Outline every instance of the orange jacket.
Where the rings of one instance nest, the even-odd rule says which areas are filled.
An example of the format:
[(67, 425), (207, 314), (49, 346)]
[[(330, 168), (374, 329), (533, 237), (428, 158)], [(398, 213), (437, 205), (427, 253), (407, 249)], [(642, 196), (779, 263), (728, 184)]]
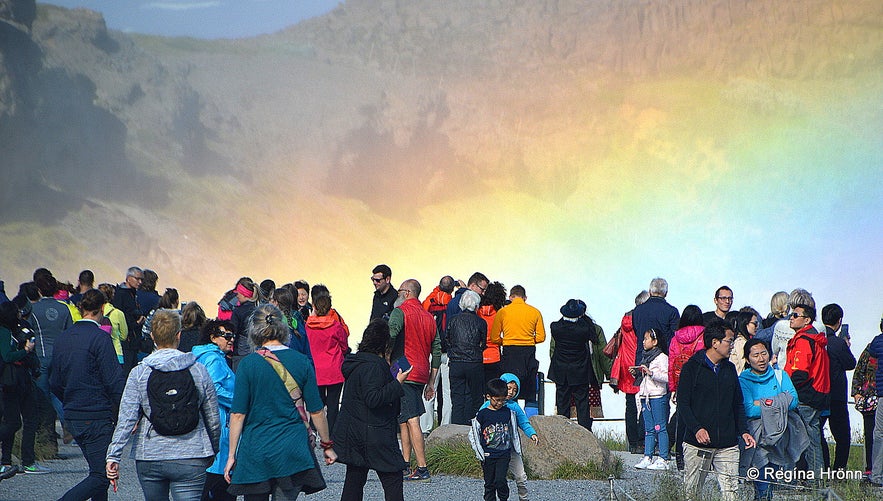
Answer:
[(491, 305), (480, 306), (477, 312), (479, 316), (485, 320), (487, 324), (487, 347), (483, 353), (483, 364), (492, 364), (500, 362), (501, 359), (500, 346), (491, 343), (491, 330), (493, 322), (497, 312), (495, 308)]

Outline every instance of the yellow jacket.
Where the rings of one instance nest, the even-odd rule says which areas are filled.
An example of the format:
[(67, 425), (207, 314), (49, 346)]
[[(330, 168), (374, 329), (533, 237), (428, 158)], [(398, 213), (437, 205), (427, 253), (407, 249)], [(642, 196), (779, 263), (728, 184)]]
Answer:
[(494, 319), (490, 334), (490, 339), (493, 344), (500, 344), (504, 346), (532, 346), (543, 342), (546, 337), (542, 315), (538, 309), (525, 303), (523, 298), (513, 297), (511, 304), (500, 309)]
[(112, 333), (111, 335), (114, 348), (121, 364), (123, 355), (121, 341), (127, 339), (129, 333), (124, 313), (120, 310), (115, 308), (111, 303), (105, 303), (103, 312), (106, 317), (110, 320), (112, 328)]

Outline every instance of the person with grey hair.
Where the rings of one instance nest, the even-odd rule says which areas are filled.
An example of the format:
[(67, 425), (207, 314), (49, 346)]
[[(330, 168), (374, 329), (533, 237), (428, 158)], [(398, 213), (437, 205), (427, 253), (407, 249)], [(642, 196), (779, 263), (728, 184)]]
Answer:
[(309, 439), (309, 420), (313, 422), (320, 438), (326, 465), (334, 463), (336, 458), (313, 368), (308, 358), (301, 353), (286, 346), (291, 332), (281, 311), (273, 304), (263, 304), (256, 307), (249, 320), (247, 331), (248, 338), (255, 350), (241, 359), (237, 370), (230, 416), (229, 451), (224, 477), (231, 485), (228, 491), (233, 496), (243, 496), (247, 499), (296, 499), (300, 491), (312, 493), (325, 487)]
[(116, 287), (112, 304), (116, 308), (123, 312), (125, 316), (128, 332), (133, 334), (121, 343), (123, 358), (123, 370), (126, 375), (134, 367), (139, 347), (136, 338), (140, 340), (140, 336), (133, 335), (142, 331), (142, 326), (146, 319), (145, 312), (142, 308), (137, 297), (137, 292), (144, 277), (143, 270), (135, 265), (127, 269), (125, 280)]
[[(635, 307), (633, 314), (634, 331), (641, 337), (648, 329), (654, 329), (658, 336), (658, 347), (667, 355), (670, 341), (679, 324), (680, 315), (677, 309), (665, 300), (668, 292), (668, 284), (665, 279), (657, 277), (651, 281), (649, 289), (649, 297), (647, 301)], [(637, 342), (635, 361), (640, 361), (643, 356), (643, 347), (641, 343)]]
[[(784, 369), (784, 365), (787, 357), (787, 347), (789, 343), (794, 336), (795, 332), (790, 325), (790, 318), (786, 318), (781, 322), (777, 322), (774, 326), (771, 343), (772, 354), (771, 355), (771, 363), (776, 368)], [(810, 292), (802, 288), (796, 288), (788, 295), (788, 305), (792, 310), (797, 305), (806, 305), (815, 308), (815, 302)], [(814, 334), (818, 332), (812, 325), (810, 328), (809, 333)]]
[(485, 385), (483, 365), (483, 352), (487, 345), (487, 323), (475, 312), (482, 298), (478, 293), (468, 290), (460, 296), (459, 305), (461, 313), (453, 317), (447, 325), (447, 338), (451, 394), (451, 424), (468, 425), (482, 404)]

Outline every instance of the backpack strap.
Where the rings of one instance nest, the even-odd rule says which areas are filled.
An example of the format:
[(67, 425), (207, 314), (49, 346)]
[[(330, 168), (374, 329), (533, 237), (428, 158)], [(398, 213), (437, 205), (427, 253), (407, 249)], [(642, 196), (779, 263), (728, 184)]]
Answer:
[(265, 347), (262, 347), (256, 350), (256, 353), (262, 356), (270, 365), (282, 381), (306, 428), (309, 442), (311, 449), (315, 447), (315, 435), (310, 428), (309, 424), (310, 420), (309, 414), (306, 410), (302, 391), (295, 379), (272, 351)]
[(783, 378), (781, 369), (774, 369), (774, 374), (779, 384), (779, 388), (781, 389), (782, 385), (782, 380)]

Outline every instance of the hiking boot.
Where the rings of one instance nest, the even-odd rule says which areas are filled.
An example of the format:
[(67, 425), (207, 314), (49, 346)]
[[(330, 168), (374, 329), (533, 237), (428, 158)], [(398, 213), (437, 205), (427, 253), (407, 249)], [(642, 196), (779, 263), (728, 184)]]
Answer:
[(430, 473), (426, 467), (417, 467), (409, 476), (405, 477), (404, 481), (430, 481), (431, 477)]
[(647, 466), (647, 470), (668, 470), (669, 468), (668, 462), (661, 457), (657, 457), (651, 464)]
[(28, 474), (46, 474), (51, 472), (51, 470), (45, 466), (39, 465), (35, 463), (31, 465), (21, 467), (21, 471)]
[(637, 469), (647, 469), (652, 463), (652, 459), (648, 456), (644, 456), (642, 460), (638, 463), (633, 466)]

